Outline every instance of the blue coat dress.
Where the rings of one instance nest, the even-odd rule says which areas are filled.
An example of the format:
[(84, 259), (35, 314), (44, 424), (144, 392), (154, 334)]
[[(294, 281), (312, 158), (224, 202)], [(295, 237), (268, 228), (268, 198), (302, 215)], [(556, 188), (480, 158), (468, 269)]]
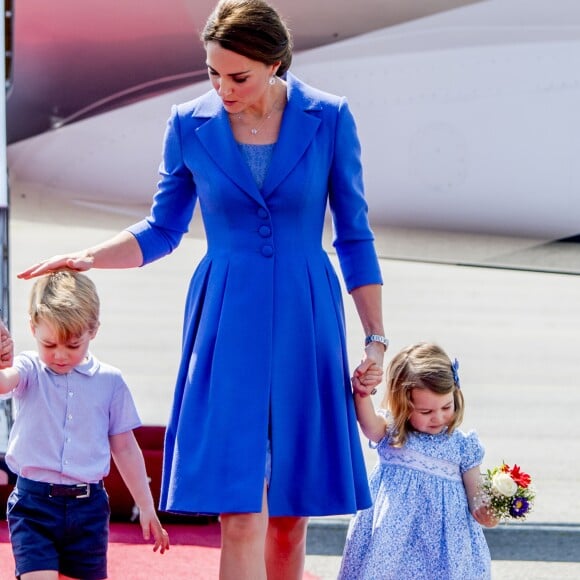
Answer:
[(160, 509), (184, 513), (260, 512), (269, 440), (271, 447), (271, 475), (268, 497), (270, 516), (307, 516), (351, 513), (370, 505), (367, 477), (352, 401), (345, 335), (345, 321), (339, 280), (321, 244), (325, 213), (329, 205), (335, 229), (334, 243), (348, 291), (365, 284), (382, 284), (364, 197), (359, 144), (355, 124), (345, 99), (317, 91), (287, 74), (287, 100), (279, 135), (263, 186), (260, 191), (233, 137), (227, 113), (215, 91), (173, 108), (166, 132), (159, 186), (149, 217), (129, 228), (139, 241), (146, 264), (172, 251), (187, 230), (198, 200), (207, 238), (207, 252), (195, 270), (188, 291), (184, 317), (183, 350), (167, 432)]

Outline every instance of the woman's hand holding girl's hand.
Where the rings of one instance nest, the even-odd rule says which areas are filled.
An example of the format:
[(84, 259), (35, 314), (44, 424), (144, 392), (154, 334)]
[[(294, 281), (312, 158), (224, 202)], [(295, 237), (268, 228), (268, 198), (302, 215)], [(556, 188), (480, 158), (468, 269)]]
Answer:
[(371, 342), (365, 349), (365, 354), (363, 359), (359, 365), (355, 370), (351, 382), (355, 392), (364, 397), (376, 393), (376, 387), (382, 382), (383, 376), (383, 363), (385, 348), (381, 343)]
[(65, 269), (77, 271), (85, 271), (90, 269), (93, 265), (94, 257), (85, 251), (81, 251), (67, 255), (58, 255), (38, 263), (19, 273), (17, 277), (23, 279), (29, 279), (43, 275), (51, 272)]
[(376, 387), (381, 383), (383, 375), (383, 369), (380, 367), (374, 365), (368, 369), (365, 374), (358, 376), (356, 370), (351, 380), (353, 391), (363, 397), (376, 394)]

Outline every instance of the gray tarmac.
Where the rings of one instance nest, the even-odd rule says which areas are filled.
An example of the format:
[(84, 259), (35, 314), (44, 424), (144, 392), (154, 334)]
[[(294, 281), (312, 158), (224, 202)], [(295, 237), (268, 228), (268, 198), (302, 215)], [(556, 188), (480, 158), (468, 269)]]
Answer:
[[(577, 349), (580, 324), (580, 245), (451, 233), (376, 228), (377, 242), (385, 282), (383, 292), (385, 326), (391, 342), (387, 358), (407, 344), (420, 340), (435, 340), (459, 361), (466, 412), (462, 430), (476, 429), (486, 449), (484, 468), (503, 462), (516, 463), (532, 475), (537, 496), (533, 512), (524, 523), (502, 525), (486, 532), (493, 560), (493, 577), (507, 580), (580, 578), (580, 425), (580, 357)], [(165, 424), (169, 413), (175, 372), (179, 356), (182, 308), (189, 277), (206, 248), (198, 218), (176, 253), (141, 270), (92, 271), (102, 302), (101, 328), (92, 349), (98, 357), (123, 369), (145, 424)], [(26, 311), (30, 282), (17, 280), (16, 273), (39, 259), (99, 242), (146, 214), (147, 206), (103, 206), (75, 201), (70, 196), (38, 194), (32, 186), (16, 182), (11, 191), (10, 226), (10, 320), (17, 351), (35, 347), (28, 331)], [(349, 517), (313, 518), (309, 527), (307, 571), (324, 579), (336, 578)], [(364, 336), (350, 298), (345, 298), (351, 364), (359, 360)], [(368, 470), (374, 466), (375, 454), (362, 439)]]
[[(509, 524), (484, 530), (492, 558), (492, 578), (499, 580), (571, 580), (580, 578), (580, 525), (520, 524)], [(308, 536), (306, 568), (309, 572), (326, 580), (336, 579), (340, 566), (342, 548), (345, 540), (348, 523), (348, 518), (321, 518), (310, 521)], [(380, 580), (380, 572), (376, 579)]]

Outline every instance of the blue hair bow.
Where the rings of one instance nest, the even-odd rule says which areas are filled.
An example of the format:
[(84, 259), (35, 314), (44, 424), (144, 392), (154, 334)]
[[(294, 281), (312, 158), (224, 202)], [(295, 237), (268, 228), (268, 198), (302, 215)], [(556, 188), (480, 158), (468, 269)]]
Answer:
[(456, 384), (457, 388), (460, 388), (460, 381), (458, 373), (459, 365), (457, 358), (455, 358), (451, 365), (451, 369), (453, 374), (454, 383)]

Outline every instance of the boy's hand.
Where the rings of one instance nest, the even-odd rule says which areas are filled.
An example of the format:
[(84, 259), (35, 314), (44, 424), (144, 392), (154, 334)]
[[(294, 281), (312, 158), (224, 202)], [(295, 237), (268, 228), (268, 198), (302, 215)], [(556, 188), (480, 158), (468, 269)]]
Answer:
[(11, 336), (7, 328), (4, 324), (2, 320), (0, 320), (0, 369), (7, 368), (11, 367), (13, 365), (14, 347), (13, 341)]
[(148, 542), (152, 533), (154, 540), (154, 545), (153, 550), (155, 553), (158, 549), (162, 555), (169, 547), (169, 539), (167, 531), (162, 526), (154, 510), (152, 509), (140, 510), (139, 518), (143, 533), (143, 538)]

